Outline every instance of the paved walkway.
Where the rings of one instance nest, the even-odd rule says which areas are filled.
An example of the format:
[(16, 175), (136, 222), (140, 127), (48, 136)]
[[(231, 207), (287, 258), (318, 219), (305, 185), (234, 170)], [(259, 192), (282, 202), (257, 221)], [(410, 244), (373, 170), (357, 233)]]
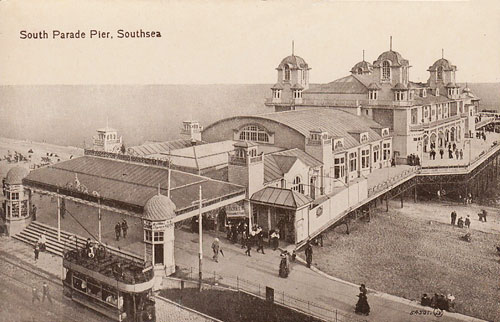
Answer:
[[(470, 317), (446, 312), (441, 318), (433, 315), (416, 315), (411, 313), (417, 310), (426, 310), (432, 312), (414, 302), (394, 296), (370, 290), (368, 297), (371, 308), (370, 316), (365, 318), (352, 314), (359, 290), (357, 285), (334, 278), (316, 270), (307, 268), (301, 263), (292, 263), (290, 276), (286, 279), (278, 277), (279, 258), (279, 252), (267, 249), (265, 255), (253, 251), (251, 257), (245, 256), (244, 251), (239, 245), (229, 244), (225, 238), (220, 237), (225, 256), (219, 258), (219, 263), (213, 262), (210, 246), (213, 239), (213, 235), (204, 234), (203, 251), (204, 251), (203, 270), (205, 275), (221, 275), (223, 284), (225, 278), (233, 279), (237, 276), (258, 283), (263, 290), (266, 285), (275, 289), (275, 298), (279, 299), (279, 294), (289, 295), (333, 310), (338, 309), (340, 314), (350, 316), (345, 321), (359, 320), (392, 322), (409, 321), (481, 321)], [(176, 231), (176, 244), (175, 255), (177, 264), (183, 267), (192, 267), (193, 272), (197, 272), (198, 262), (198, 235), (183, 231)]]

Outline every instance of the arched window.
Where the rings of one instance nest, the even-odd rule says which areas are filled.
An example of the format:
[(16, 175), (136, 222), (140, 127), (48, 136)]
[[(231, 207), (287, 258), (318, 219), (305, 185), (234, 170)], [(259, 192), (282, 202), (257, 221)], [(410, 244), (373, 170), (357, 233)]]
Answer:
[(437, 69), (437, 80), (442, 80), (443, 78), (443, 67), (441, 66), (440, 65)]
[(389, 61), (384, 61), (382, 64), (382, 80), (386, 80), (387, 81), (391, 79), (391, 72), (390, 65)]
[(357, 74), (362, 74), (363, 72), (362, 68), (360, 66), (357, 70)]
[(301, 178), (298, 176), (297, 175), (293, 181), (291, 189), (294, 191), (296, 191), (303, 194), (304, 193), (303, 184), (301, 182)]
[(268, 143), (269, 141), (269, 136), (266, 131), (262, 128), (256, 125), (251, 125), (244, 127), (240, 132), (239, 136), (239, 140), (248, 141), (259, 142)]
[(290, 81), (290, 69), (288, 65), (285, 65), (284, 70), (284, 80), (286, 81)]

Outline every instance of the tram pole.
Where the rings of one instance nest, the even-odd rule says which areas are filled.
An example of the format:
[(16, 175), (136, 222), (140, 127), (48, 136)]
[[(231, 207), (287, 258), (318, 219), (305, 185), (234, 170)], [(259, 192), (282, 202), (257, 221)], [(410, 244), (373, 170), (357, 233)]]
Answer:
[(101, 242), (101, 212), (100, 201), (100, 197), (98, 197), (98, 240), (100, 244)]
[(199, 219), (198, 217), (199, 223), (199, 290), (201, 293), (202, 285), (202, 260), (203, 256), (202, 241), (202, 188), (200, 184), (199, 191)]
[(57, 212), (58, 217), (57, 225), (58, 223), (57, 237), (59, 243), (61, 240), (61, 219), (60, 202), (60, 198), (58, 194), (57, 197)]

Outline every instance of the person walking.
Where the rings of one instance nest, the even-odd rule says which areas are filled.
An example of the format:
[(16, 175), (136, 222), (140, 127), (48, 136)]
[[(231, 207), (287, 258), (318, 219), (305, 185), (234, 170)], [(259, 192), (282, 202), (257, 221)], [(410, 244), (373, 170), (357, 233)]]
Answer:
[(48, 285), (46, 281), (44, 281), (42, 287), (42, 294), (43, 292), (42, 299), (42, 304), (44, 301), (46, 297), (51, 304), (52, 304), (52, 300), (50, 295)]
[(257, 240), (257, 252), (259, 252), (259, 250), (263, 253), (261, 254), (265, 254), (264, 249), (264, 245), (262, 229), (260, 229), (260, 230), (256, 236)]
[(220, 248), (219, 239), (217, 238), (215, 238), (211, 246), (214, 254), (213, 256), (213, 260), (216, 262), (218, 262), (218, 257)]
[(46, 247), (46, 238), (44, 233), (41, 233), (39, 238), (38, 243), (40, 251), (45, 251)]
[(34, 251), (35, 261), (37, 261), (39, 257), (39, 247), (37, 243), (34, 247)]
[(368, 303), (367, 298), (366, 292), (361, 291), (358, 296), (358, 298), (359, 298), (355, 308), (355, 313), (360, 314), (362, 314), (368, 316), (370, 312), (370, 307)]
[(121, 226), (120, 222), (117, 222), (115, 226), (115, 233), (116, 241), (119, 241), (121, 232)]
[(246, 247), (245, 254), (249, 256), (250, 258), (251, 256), (251, 250), (252, 244), (251, 246), (252, 240), (250, 235), (247, 235), (246, 239), (245, 240), (245, 245)]
[(305, 250), (305, 252), (307, 267), (309, 268), (311, 267), (313, 251), (311, 244), (308, 242), (307, 242)]
[(41, 302), (40, 297), (39, 299), (38, 291), (36, 287), (32, 287), (32, 303), (34, 303), (36, 299), (39, 302)]
[(455, 225), (457, 214), (455, 211), (452, 211), (451, 216), (451, 225)]
[(123, 219), (122, 224), (121, 222), (121, 227), (123, 238), (126, 238), (128, 229), (128, 224), (126, 220), (127, 219)]
[(441, 159), (443, 159), (444, 151), (441, 147), (439, 154), (440, 152)]

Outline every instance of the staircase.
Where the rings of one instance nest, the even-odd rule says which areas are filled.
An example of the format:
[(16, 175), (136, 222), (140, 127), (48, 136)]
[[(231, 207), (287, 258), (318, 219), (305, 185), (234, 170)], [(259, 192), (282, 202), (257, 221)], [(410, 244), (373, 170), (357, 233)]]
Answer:
[[(86, 242), (86, 238), (73, 234), (61, 230), (60, 237), (60, 241), (58, 240), (57, 233), (57, 228), (35, 221), (32, 222), (32, 223), (19, 233), (13, 236), (13, 238), (21, 241), (33, 246), (37, 243), (41, 233), (44, 233), (46, 238), (46, 251), (55, 255), (62, 257), (64, 249), (68, 250), (72, 250), (77, 247), (80, 248), (85, 246)], [(110, 246), (106, 246), (108, 252), (119, 256), (124, 257), (139, 263), (143, 263), (143, 258), (135, 254)], [(74, 241), (76, 236), (76, 242)]]

